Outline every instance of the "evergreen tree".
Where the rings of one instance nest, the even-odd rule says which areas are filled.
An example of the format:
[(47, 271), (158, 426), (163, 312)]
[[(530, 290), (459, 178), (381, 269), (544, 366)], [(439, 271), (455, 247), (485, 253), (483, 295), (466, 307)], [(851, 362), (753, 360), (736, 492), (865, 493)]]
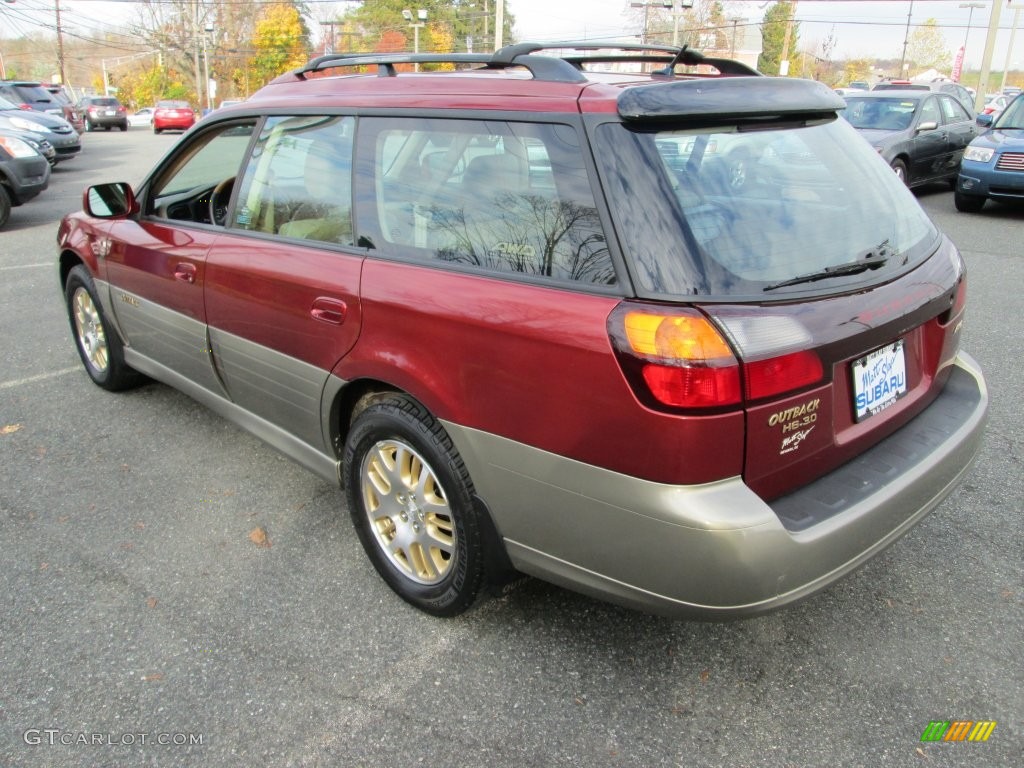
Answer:
[[(758, 70), (766, 74), (772, 75), (779, 74), (787, 24), (794, 14), (794, 3), (784, 0), (780, 0), (769, 7), (764, 16), (762, 28), (762, 52), (758, 59)], [(789, 43), (789, 55), (791, 59), (796, 50), (799, 36), (799, 23), (794, 21), (792, 27)]]

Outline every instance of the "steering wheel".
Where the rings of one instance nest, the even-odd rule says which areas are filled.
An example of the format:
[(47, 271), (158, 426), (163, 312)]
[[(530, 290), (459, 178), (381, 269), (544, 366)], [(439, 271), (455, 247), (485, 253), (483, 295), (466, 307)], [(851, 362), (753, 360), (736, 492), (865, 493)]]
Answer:
[(235, 177), (230, 177), (223, 180), (217, 184), (210, 194), (209, 201), (209, 216), (212, 223), (219, 225), (224, 225), (226, 220), (228, 203), (235, 179)]

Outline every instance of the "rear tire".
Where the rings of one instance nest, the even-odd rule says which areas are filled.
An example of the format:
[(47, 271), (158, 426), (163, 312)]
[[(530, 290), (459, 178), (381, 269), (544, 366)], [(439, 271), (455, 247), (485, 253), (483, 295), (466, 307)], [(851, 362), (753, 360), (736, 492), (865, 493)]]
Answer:
[(961, 212), (973, 213), (978, 212), (982, 209), (986, 201), (986, 197), (980, 196), (965, 195), (958, 191), (954, 191), (954, 203), (957, 210)]
[(78, 265), (70, 271), (65, 287), (66, 304), (74, 340), (80, 356), (88, 374), (95, 384), (109, 391), (118, 391), (136, 386), (144, 381), (144, 377), (125, 363), (123, 343), (106, 319), (92, 279), (86, 267)]
[(484, 562), (481, 529), (473, 499), (473, 487), (466, 468), (445, 430), (420, 404), (405, 396), (393, 395), (369, 404), (353, 421), (345, 446), (344, 477), (349, 510), (360, 541), (378, 573), (403, 600), (430, 614), (441, 617), (456, 616), (473, 605), (484, 581)]

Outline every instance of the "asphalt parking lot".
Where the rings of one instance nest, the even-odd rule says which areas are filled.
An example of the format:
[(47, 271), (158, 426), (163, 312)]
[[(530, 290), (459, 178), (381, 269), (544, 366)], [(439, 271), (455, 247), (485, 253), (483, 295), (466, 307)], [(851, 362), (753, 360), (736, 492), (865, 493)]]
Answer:
[[(1024, 486), (1020, 368), (1024, 357), (1024, 208), (988, 205), (981, 214), (957, 214), (945, 185), (918, 192), (920, 203), (960, 247), (968, 264), (970, 299), (964, 345), (983, 365), (991, 392), (991, 417), (981, 457), (964, 486), (897, 544), (844, 581), (802, 604), (764, 617), (730, 623), (683, 622), (638, 614), (532, 580), (455, 620), (431, 619), (400, 602), (371, 569), (351, 528), (341, 493), (183, 395), (158, 383), (112, 396), (90, 384), (74, 351), (54, 268), (56, 225), (61, 215), (78, 207), (84, 185), (103, 180), (137, 181), (178, 136), (133, 130), (86, 134), (83, 155), (57, 168), (48, 191), (13, 214), (0, 239), (0, 595), (0, 766), (537, 766), (1024, 766)], [(996, 721), (987, 742), (922, 742), (922, 732), (934, 720)]]

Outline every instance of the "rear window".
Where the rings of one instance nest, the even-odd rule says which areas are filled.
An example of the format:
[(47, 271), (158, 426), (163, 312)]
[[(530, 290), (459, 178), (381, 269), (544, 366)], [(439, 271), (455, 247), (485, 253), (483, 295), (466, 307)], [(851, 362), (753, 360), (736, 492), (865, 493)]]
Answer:
[(876, 85), (873, 90), (918, 90), (927, 91), (932, 89), (927, 85), (906, 83), (904, 84), (894, 83)]
[(49, 92), (41, 86), (34, 86), (19, 85), (13, 87), (22, 101), (35, 107), (42, 106), (56, 105), (56, 102)]
[(115, 98), (104, 98), (92, 98), (88, 101), (91, 105), (100, 106), (118, 106), (120, 105), (119, 101)]
[[(740, 297), (773, 300), (797, 293), (842, 289), (890, 278), (919, 262), (937, 247), (939, 234), (905, 186), (845, 120), (834, 120), (818, 125), (744, 131), (733, 125), (706, 129), (638, 130), (621, 123), (605, 123), (596, 129), (596, 153), (607, 187), (610, 207), (639, 290), (643, 293), (730, 300)], [(827, 278), (821, 271), (880, 254), (887, 256), (883, 267)]]
[(190, 104), (186, 101), (164, 100), (157, 103), (157, 108), (182, 109), (190, 109)]

